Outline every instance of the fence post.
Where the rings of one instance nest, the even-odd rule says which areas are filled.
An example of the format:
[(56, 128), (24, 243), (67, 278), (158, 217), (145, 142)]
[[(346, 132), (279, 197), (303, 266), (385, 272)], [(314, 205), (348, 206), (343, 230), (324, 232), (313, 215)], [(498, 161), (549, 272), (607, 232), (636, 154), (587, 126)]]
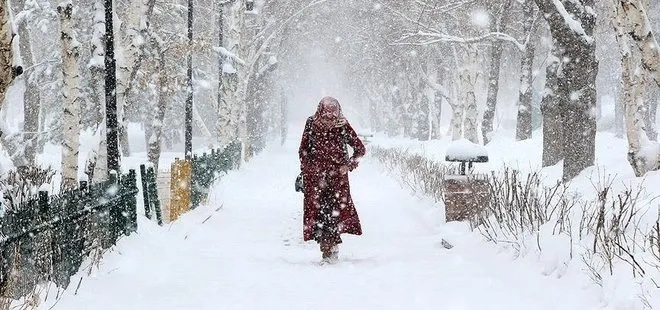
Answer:
[[(51, 258), (52, 248), (51, 244), (52, 240), (52, 229), (47, 228), (40, 234), (41, 238), (37, 238), (38, 242), (38, 248), (35, 257), (37, 269), (40, 272), (39, 281), (46, 281), (52, 277), (52, 271), (51, 264), (52, 256)], [(40, 222), (45, 223), (49, 222), (51, 219), (51, 215), (49, 203), (48, 191), (39, 191), (37, 200), (38, 218)]]
[(38, 196), (38, 200), (39, 212), (43, 214), (45, 214), (49, 211), (48, 196), (48, 192), (46, 191), (39, 191)]
[(110, 171), (109, 177), (108, 188), (105, 189), (104, 194), (107, 198), (109, 210), (110, 234), (110, 245), (116, 244), (117, 239), (119, 235), (119, 218), (121, 215), (121, 210), (120, 206), (121, 202), (117, 199), (117, 194), (120, 190), (118, 182), (118, 177), (115, 171)]
[(192, 169), (190, 181), (190, 201), (191, 199), (190, 208), (191, 210), (196, 208), (199, 204), (200, 198), (200, 174), (203, 170), (203, 167), (200, 167), (200, 160), (203, 160), (205, 156), (205, 153), (201, 158), (196, 155), (193, 156), (191, 163)]
[(152, 219), (151, 210), (151, 206), (149, 200), (148, 180), (147, 179), (146, 167), (143, 163), (140, 166), (141, 179), (142, 189), (143, 198), (144, 202), (145, 214), (146, 217), (151, 220)]
[(126, 192), (123, 193), (123, 197), (125, 198), (126, 206), (126, 219), (125, 234), (128, 235), (133, 232), (137, 231), (137, 198), (136, 196), (138, 191), (137, 186), (136, 175), (136, 171), (130, 168), (128, 176), (126, 179), (127, 184), (126, 188)]
[(158, 197), (156, 180), (156, 176), (153, 167), (149, 167), (147, 173), (147, 181), (148, 185), (147, 185), (149, 193), (149, 201), (153, 204), (156, 215), (158, 225), (163, 226), (162, 213)]

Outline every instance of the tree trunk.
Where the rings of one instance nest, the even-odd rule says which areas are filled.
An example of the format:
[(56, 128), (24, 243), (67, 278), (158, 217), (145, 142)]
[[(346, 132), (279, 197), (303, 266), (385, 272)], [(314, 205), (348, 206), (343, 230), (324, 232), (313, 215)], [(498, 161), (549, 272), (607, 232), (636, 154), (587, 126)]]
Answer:
[[(39, 88), (33, 75), (34, 70), (29, 70), (25, 73), (25, 91), (23, 94), (23, 154), (21, 154), (21, 165), (34, 166), (37, 149), (36, 151), (39, 127), (39, 114), (41, 102), (41, 97), (39, 93)], [(23, 19), (18, 26), (19, 46), (24, 68), (32, 68), (34, 65), (34, 57), (32, 54), (32, 44), (27, 26), (28, 19)], [(18, 12), (25, 9), (25, 0), (11, 1), (15, 11)]]
[[(39, 88), (33, 75), (34, 70), (28, 70), (24, 73), (26, 84), (24, 95), (23, 150), (15, 162), (20, 166), (26, 165), (34, 167), (35, 161), (39, 127), (40, 97)], [(18, 25), (19, 45), (22, 60), (24, 68), (32, 68), (34, 65), (34, 60), (30, 35), (27, 25), (28, 19), (24, 18)], [(25, 0), (11, 1), (15, 11), (18, 12), (25, 10)]]
[(615, 124), (615, 136), (618, 138), (623, 138), (625, 129), (624, 128), (624, 111), (623, 102), (621, 98), (622, 97), (621, 93), (624, 91), (620, 90), (618, 95), (617, 93), (617, 97), (615, 101), (615, 114), (614, 118)]
[(119, 140), (121, 147), (122, 154), (125, 156), (130, 156), (130, 148), (127, 129), (127, 123), (126, 110), (129, 105), (128, 96), (130, 77), (131, 72), (137, 61), (139, 56), (139, 49), (137, 45), (142, 39), (140, 33), (140, 19), (143, 15), (144, 9), (144, 4), (143, 0), (130, 0), (127, 19), (121, 25), (121, 33), (120, 46), (122, 50), (122, 57), (118, 60), (117, 81), (117, 98), (119, 126)]
[(622, 10), (617, 14), (624, 14), (623, 18), (625, 27), (625, 33), (628, 33), (641, 53), (643, 67), (649, 72), (655, 81), (656, 85), (660, 86), (660, 46), (653, 34), (652, 30), (653, 28), (649, 20), (643, 5), (639, 0), (620, 0), (620, 7)]
[(533, 63), (535, 51), (533, 38), (534, 34), (534, 23), (535, 17), (533, 0), (526, 0), (524, 3), (524, 14), (526, 17), (523, 27), (523, 34), (528, 37), (526, 40), (524, 54), (521, 60), (521, 76), (519, 90), (518, 109), (516, 131), (516, 138), (518, 141), (532, 139), (532, 103)]
[(641, 177), (647, 172), (656, 168), (650, 158), (646, 158), (643, 149), (649, 142), (647, 138), (645, 126), (645, 119), (644, 98), (646, 91), (644, 74), (647, 73), (638, 69), (638, 65), (643, 57), (643, 51), (634, 48), (634, 34), (631, 38), (625, 34), (631, 29), (628, 23), (634, 20), (639, 20), (639, 17), (630, 16), (630, 14), (635, 14), (642, 13), (638, 10), (630, 10), (622, 1), (621, 5), (615, 8), (615, 16), (614, 27), (617, 35), (616, 37), (622, 57), (621, 66), (622, 94), (622, 102), (624, 109), (624, 114), (626, 129), (626, 135), (628, 143), (628, 160), (631, 165), (636, 176)]
[(452, 117), (450, 123), (450, 127), (452, 138), (452, 140), (460, 140), (463, 136), (463, 120), (465, 109), (465, 101), (462, 95), (458, 95), (460, 98), (455, 98), (455, 102), (449, 102), (452, 109)]
[(280, 138), (280, 142), (283, 146), (287, 138), (288, 126), (287, 117), (288, 119), (288, 101), (286, 96), (283, 90), (280, 94), (280, 109), (279, 118)]
[(193, 99), (194, 94), (193, 83), (193, 59), (192, 55), (193, 51), (193, 11), (194, 9), (193, 0), (187, 0), (188, 2), (187, 22), (188, 30), (187, 72), (187, 96), (185, 104), (185, 116), (184, 143), (185, 157), (192, 160), (193, 117)]
[(159, 162), (161, 151), (163, 124), (167, 106), (166, 102), (171, 95), (170, 87), (166, 87), (170, 83), (168, 71), (166, 73), (165, 60), (165, 55), (162, 53), (160, 45), (156, 49), (159, 55), (157, 71), (157, 79), (158, 89), (162, 90), (158, 95), (158, 99), (156, 111), (152, 126), (152, 134), (148, 142), (148, 160), (154, 167), (155, 171), (158, 171)]
[(116, 88), (116, 64), (114, 46), (114, 37), (115, 39), (114, 28), (113, 9), (112, 0), (104, 0), (105, 42), (105, 55), (104, 59), (105, 79), (105, 111), (107, 154), (107, 173), (118, 173), (120, 170), (120, 161), (118, 137), (118, 126)]
[(92, 183), (99, 182), (106, 179), (108, 173), (107, 170), (107, 141), (106, 132), (105, 109), (104, 78), (104, 62), (105, 52), (103, 44), (105, 31), (104, 8), (102, 0), (96, 0), (94, 9), (96, 13), (93, 19), (94, 28), (92, 44), (92, 57), (88, 65), (90, 72), (92, 81), (90, 81), (91, 87), (91, 95), (94, 97), (92, 101), (97, 102), (99, 123), (95, 135), (99, 135), (97, 149), (92, 153), (93, 161), (93, 170), (87, 172), (90, 177), (88, 181)]
[[(595, 42), (593, 36), (593, 31), (596, 19), (594, 11), (589, 9), (594, 7), (594, 0), (535, 0), (549, 24), (552, 35), (556, 43), (557, 50), (562, 51), (559, 58), (562, 60), (561, 75), (559, 76), (558, 95), (567, 98), (567, 102), (562, 108), (562, 119), (564, 132), (569, 134), (564, 135), (564, 156), (563, 179), (567, 181), (578, 175), (582, 171), (593, 164), (595, 159), (595, 149), (596, 119), (594, 113), (596, 106), (596, 96), (595, 83), (598, 70), (598, 63), (595, 56)], [(568, 16), (561, 11), (568, 12), (572, 21), (565, 20)]]
[(646, 136), (645, 135), (643, 116), (644, 86), (643, 77), (636, 73), (635, 58), (633, 53), (624, 53), (622, 60), (622, 79), (624, 95), (624, 100), (626, 132), (628, 143), (628, 160), (632, 167), (637, 177), (641, 177), (649, 170), (647, 158), (641, 153)]
[[(238, 68), (239, 64), (235, 57), (226, 57), (223, 62), (222, 75), (222, 104), (219, 105), (219, 113), (218, 132), (220, 144), (223, 146), (235, 139), (242, 138), (244, 134), (242, 128), (244, 113), (246, 110), (245, 102), (241, 102), (240, 87), (240, 82)], [(238, 56), (241, 48), (241, 39), (242, 25), (244, 10), (244, 1), (240, 0), (232, 3), (229, 8), (228, 13), (229, 14), (228, 23), (229, 27), (226, 38), (226, 50), (234, 56)]]
[(546, 79), (544, 95), (541, 104), (541, 109), (543, 120), (543, 142), (542, 167), (553, 166), (563, 159), (563, 138), (564, 140), (562, 117), (561, 112), (562, 108), (566, 103), (566, 98), (560, 96), (560, 92), (558, 88), (558, 80), (559, 58), (551, 53), (548, 58), (549, 65), (546, 69)]
[(3, 108), (6, 92), (13, 79), (13, 62), (12, 39), (13, 33), (9, 13), (8, 1), (3, 1), (0, 4), (0, 110)]
[(63, 122), (64, 126), (64, 140), (62, 148), (62, 189), (72, 188), (77, 186), (78, 156), (79, 150), (80, 122), (79, 88), (78, 90), (79, 78), (77, 60), (79, 56), (78, 51), (79, 43), (75, 39), (72, 15), (73, 11), (73, 6), (71, 2), (58, 6), (57, 11), (59, 16), (61, 37), (61, 50), (63, 81), (62, 93), (64, 108)]
[[(433, 110), (431, 123), (433, 128), (433, 134), (432, 139), (441, 139), (443, 134), (442, 135), (441, 128), (442, 106), (444, 98), (448, 95), (440, 91), (435, 91), (434, 95)], [(441, 67), (441, 62), (436, 61), (434, 69), (436, 71), (435, 80), (435, 84), (441, 85), (443, 79), (444, 71)]]
[(429, 123), (430, 119), (431, 107), (431, 103), (429, 94), (432, 93), (432, 89), (425, 83), (421, 82), (420, 85), (420, 92), (417, 99), (418, 103), (417, 120), (417, 138), (421, 141), (426, 141), (430, 139), (431, 131), (431, 127)]
[[(484, 112), (482, 123), (482, 134), (484, 145), (489, 144), (493, 129), (493, 124), (496, 111), (499, 88), (499, 84), (501, 65), (501, 61), (503, 50), (503, 42), (500, 40), (494, 40), (491, 46), (490, 62), (487, 91), (486, 108)], [(507, 18), (512, 1), (506, 0), (501, 9), (491, 15), (496, 15), (500, 16), (499, 20), (491, 23), (490, 28), (491, 32), (504, 32), (506, 28)]]
[(649, 139), (653, 141), (658, 141), (658, 132), (656, 126), (657, 119), (656, 118), (657, 114), (657, 110), (658, 104), (660, 100), (660, 88), (656, 87), (651, 87), (652, 89), (646, 97), (647, 101), (646, 102), (645, 116), (644, 116), (646, 132)]
[(462, 91), (464, 92), (463, 97), (465, 110), (464, 127), (464, 135), (466, 139), (476, 144), (480, 144), (478, 133), (478, 112), (475, 91), (477, 81), (477, 77), (479, 68), (477, 50), (471, 47), (468, 47), (468, 63), (465, 70), (461, 74), (460, 78)]

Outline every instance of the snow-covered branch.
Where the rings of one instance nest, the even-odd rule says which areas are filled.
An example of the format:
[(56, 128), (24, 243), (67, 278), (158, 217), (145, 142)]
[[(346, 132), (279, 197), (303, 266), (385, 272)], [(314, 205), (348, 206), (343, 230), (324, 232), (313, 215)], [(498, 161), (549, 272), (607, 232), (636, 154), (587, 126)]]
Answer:
[(235, 62), (241, 65), (245, 65), (246, 62), (237, 55), (236, 54), (229, 51), (226, 48), (222, 47), (214, 46), (212, 47), (213, 51), (214, 51), (218, 53), (225, 58), (231, 59)]
[(563, 4), (558, 0), (553, 0), (553, 3), (557, 11), (563, 19), (569, 28), (580, 36), (584, 40), (588, 43), (593, 43), (594, 40), (592, 36), (588, 36), (582, 25), (580, 21), (573, 18), (568, 12)]
[[(419, 31), (418, 33), (405, 35), (397, 42), (393, 43), (395, 45), (416, 45), (420, 46), (441, 43), (451, 43), (470, 44), (477, 43), (489, 40), (500, 40), (513, 43), (515, 47), (521, 51), (525, 51), (525, 45), (519, 42), (514, 38), (507, 34), (499, 32), (490, 32), (481, 36), (464, 38), (462, 37), (450, 35), (438, 32), (431, 32)], [(414, 41), (416, 39), (420, 39), (421, 40)], [(413, 39), (413, 42), (409, 41)]]

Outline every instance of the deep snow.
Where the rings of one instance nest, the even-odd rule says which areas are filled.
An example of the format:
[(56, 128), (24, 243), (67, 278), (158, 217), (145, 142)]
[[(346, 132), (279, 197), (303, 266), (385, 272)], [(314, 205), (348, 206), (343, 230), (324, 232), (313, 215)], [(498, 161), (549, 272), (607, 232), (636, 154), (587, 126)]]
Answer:
[[(274, 146), (257, 156), (240, 170), (231, 172), (213, 187), (208, 204), (184, 215), (180, 220), (165, 227), (159, 227), (141, 217), (139, 232), (120, 241), (113, 251), (105, 255), (98, 270), (94, 269), (91, 278), (83, 269), (71, 282), (83, 281), (76, 294), (75, 284), (62, 294), (54, 309), (344, 309), (598, 309), (600, 303), (596, 293), (570, 281), (542, 276), (537, 265), (515, 260), (509, 254), (489, 244), (460, 224), (443, 224), (442, 208), (424, 199), (415, 197), (383, 172), (375, 161), (367, 157), (351, 176), (352, 192), (363, 224), (364, 236), (346, 236), (340, 250), (340, 262), (335, 265), (319, 266), (320, 254), (315, 244), (301, 242), (301, 220), (302, 196), (294, 191), (293, 183), (298, 167), (294, 140), (284, 147)], [(52, 292), (40, 309), (47, 309), (56, 302)], [(440, 244), (443, 237), (455, 246), (448, 250)]]

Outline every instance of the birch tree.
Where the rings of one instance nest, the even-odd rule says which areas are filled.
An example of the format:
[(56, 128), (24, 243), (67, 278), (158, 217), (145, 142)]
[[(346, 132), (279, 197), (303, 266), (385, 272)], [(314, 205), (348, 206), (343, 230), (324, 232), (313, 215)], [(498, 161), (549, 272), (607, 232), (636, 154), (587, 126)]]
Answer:
[(130, 147), (128, 139), (126, 110), (129, 104), (128, 99), (130, 89), (129, 87), (131, 72), (136, 65), (139, 57), (139, 46), (143, 44), (144, 39), (140, 33), (141, 23), (141, 18), (144, 14), (145, 7), (143, 0), (130, 0), (129, 4), (128, 15), (120, 28), (121, 32), (119, 45), (121, 49), (120, 53), (122, 57), (118, 57), (117, 80), (117, 98), (119, 129), (119, 142), (124, 156), (130, 156)]
[(13, 80), (13, 56), (12, 43), (13, 39), (12, 26), (10, 18), (8, 1), (3, 1), (0, 4), (0, 109), (4, 108), (3, 107), (7, 89)]
[(64, 142), (62, 148), (62, 188), (71, 188), (77, 186), (78, 155), (79, 151), (80, 121), (79, 93), (78, 86), (79, 81), (78, 68), (77, 64), (79, 43), (75, 38), (72, 14), (73, 14), (73, 3), (70, 1), (57, 6), (57, 10), (60, 22), (60, 32), (63, 81), (62, 93), (64, 109), (63, 117), (64, 129)]
[(106, 104), (104, 72), (105, 72), (104, 58), (105, 54), (104, 44), (105, 28), (104, 5), (102, 0), (96, 0), (94, 5), (95, 11), (93, 22), (92, 49), (92, 56), (88, 64), (92, 79), (91, 83), (92, 87), (92, 94), (100, 104), (100, 115), (102, 120), (99, 124), (95, 133), (98, 138), (98, 145), (94, 150), (90, 160), (94, 163), (91, 174), (94, 177), (89, 179), (89, 182), (101, 181), (108, 175), (107, 168), (107, 162), (108, 158), (107, 149), (107, 141), (105, 111)]
[(242, 118), (246, 112), (244, 102), (241, 101), (241, 79), (239, 76), (238, 67), (246, 63), (240, 58), (241, 48), (241, 36), (244, 25), (245, 0), (237, 0), (230, 4), (227, 9), (228, 16), (226, 20), (228, 25), (227, 33), (224, 47), (220, 47), (220, 52), (225, 58), (223, 62), (222, 75), (222, 103), (219, 107), (218, 115), (219, 121), (217, 125), (218, 136), (220, 145), (227, 145), (231, 140), (241, 136), (243, 123)]
[(468, 46), (467, 51), (466, 63), (459, 75), (463, 105), (465, 109), (464, 130), (464, 137), (473, 143), (480, 144), (478, 132), (478, 112), (475, 92), (476, 84), (478, 79), (479, 65), (477, 49), (473, 46)]
[(11, 2), (15, 12), (20, 12), (23, 16), (18, 23), (19, 46), (22, 62), (24, 67), (29, 69), (24, 74), (26, 86), (24, 92), (24, 100), (23, 104), (24, 108), (23, 135), (23, 151), (19, 156), (23, 165), (34, 165), (35, 160), (39, 126), (39, 113), (41, 101), (38, 80), (38, 74), (35, 74), (35, 70), (31, 69), (35, 64), (34, 56), (32, 50), (31, 36), (28, 27), (28, 23), (30, 20), (28, 10), (25, 0), (16, 0)]
[(159, 162), (162, 145), (162, 138), (163, 126), (167, 105), (167, 100), (171, 97), (172, 91), (170, 77), (165, 61), (165, 52), (166, 52), (157, 40), (152, 40), (152, 43), (157, 51), (158, 55), (156, 66), (157, 103), (156, 110), (152, 123), (152, 133), (148, 143), (148, 159), (156, 171), (158, 171)]
[(521, 60), (521, 74), (519, 91), (518, 108), (516, 131), (516, 139), (521, 140), (532, 139), (532, 93), (533, 71), (533, 63), (535, 52), (533, 37), (535, 28), (535, 5), (532, 0), (525, 0), (523, 4), (523, 12), (525, 19), (523, 22), (523, 35), (526, 36), (524, 40), (524, 47), (523, 56)]
[[(646, 172), (659, 169), (658, 158), (660, 150), (653, 151), (649, 148), (658, 148), (657, 144), (651, 143), (648, 138), (645, 120), (646, 109), (645, 100), (646, 89), (645, 75), (654, 73), (654, 69), (649, 67), (648, 51), (644, 48), (637, 48), (639, 36), (635, 34), (635, 29), (640, 21), (648, 21), (641, 3), (636, 1), (632, 3), (628, 1), (621, 1), (614, 4), (615, 20), (614, 22), (617, 42), (621, 53), (622, 80), (622, 98), (627, 139), (628, 143), (628, 160), (637, 176), (643, 176)], [(652, 33), (648, 30), (644, 44), (655, 44)], [(641, 66), (646, 67), (644, 71)], [(647, 55), (645, 61), (645, 52)]]
[(660, 87), (660, 47), (652, 31), (652, 28), (644, 7), (640, 0), (618, 0), (619, 10), (616, 16), (621, 16), (622, 20), (619, 27), (623, 28), (625, 33), (628, 33), (634, 44), (641, 54), (641, 59), (643, 67), (651, 74), (656, 84)]

